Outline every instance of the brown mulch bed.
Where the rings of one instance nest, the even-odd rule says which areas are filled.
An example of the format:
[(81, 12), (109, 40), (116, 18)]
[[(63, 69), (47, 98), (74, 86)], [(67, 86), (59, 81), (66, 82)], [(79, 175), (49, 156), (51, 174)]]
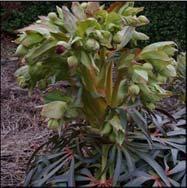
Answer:
[(1, 37), (1, 187), (8, 186), (13, 186), (13, 187), (22, 185), (25, 176), (26, 164), (34, 150), (42, 143), (46, 141), (50, 133), (48, 129), (45, 128), (45, 124), (41, 121), (40, 110), (35, 108), (38, 105), (42, 104), (41, 96), (39, 91), (35, 90), (31, 97), (28, 94), (28, 90), (20, 89), (16, 82), (14, 75), (15, 70), (18, 68), (19, 62), (13, 55), (15, 51), (15, 44), (11, 43), (12, 37)]

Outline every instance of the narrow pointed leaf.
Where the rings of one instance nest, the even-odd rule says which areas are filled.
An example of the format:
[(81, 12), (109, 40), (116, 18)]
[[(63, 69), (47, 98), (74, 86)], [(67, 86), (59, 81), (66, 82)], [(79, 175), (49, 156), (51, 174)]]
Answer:
[(114, 172), (113, 179), (113, 186), (115, 186), (117, 184), (118, 180), (121, 170), (122, 156), (120, 149), (118, 148), (117, 160), (116, 165)]

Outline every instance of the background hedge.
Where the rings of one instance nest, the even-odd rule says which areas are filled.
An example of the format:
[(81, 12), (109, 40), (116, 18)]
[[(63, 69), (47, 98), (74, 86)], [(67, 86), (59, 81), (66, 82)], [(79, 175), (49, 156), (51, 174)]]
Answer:
[(150, 38), (149, 43), (155, 42), (158, 41), (170, 40), (174, 41), (179, 45), (180, 49), (185, 49), (186, 45), (186, 11), (187, 13), (186, 6), (186, 2), (168, 1), (167, 2), (161, 1), (160, 2), (156, 1), (154, 2), (135, 2), (136, 6), (144, 6), (144, 15), (146, 15), (150, 21), (150, 23), (144, 27), (141, 28), (141, 32), (142, 31), (149, 35)]
[[(140, 30), (144, 32), (150, 36), (150, 40), (142, 45), (144, 45), (152, 42), (168, 40), (174, 40), (178, 44), (181, 49), (186, 47), (186, 42), (185, 28), (186, 24), (186, 2), (172, 2), (170, 1), (166, 2), (162, 1), (158, 2), (159, 1), (151, 2), (139, 2), (135, 2), (135, 6), (144, 6), (145, 8), (143, 13), (149, 18), (150, 24), (140, 29)], [(31, 23), (37, 19), (38, 15), (47, 15), (48, 12), (55, 10), (55, 5), (62, 5), (62, 2), (56, 2), (1, 2), (1, 28), (3, 32), (13, 33), (14, 30), (22, 27), (27, 25)], [(63, 4), (70, 5), (70, 2), (63, 2)], [(107, 6), (112, 2), (104, 2)]]

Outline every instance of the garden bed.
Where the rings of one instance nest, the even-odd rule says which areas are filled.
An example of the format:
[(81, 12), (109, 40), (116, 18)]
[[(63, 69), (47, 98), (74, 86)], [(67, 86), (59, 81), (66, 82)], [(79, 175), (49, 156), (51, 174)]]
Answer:
[[(18, 186), (23, 184), (27, 162), (34, 150), (40, 145), (46, 141), (50, 134), (49, 130), (45, 128), (45, 125), (40, 116), (40, 110), (35, 108), (38, 105), (42, 105), (41, 93), (37, 90), (35, 90), (31, 97), (28, 96), (28, 90), (20, 88), (17, 84), (15, 80), (14, 73), (19, 65), (19, 60), (13, 56), (15, 49), (15, 45), (10, 42), (14, 39), (8, 36), (1, 36), (2, 40), (1, 47), (1, 101), (1, 186)], [(176, 97), (172, 97), (161, 102), (161, 106), (169, 112), (170, 111), (174, 112), (178, 108), (182, 108), (181, 104), (174, 106), (177, 102)]]
[(2, 38), (1, 49), (1, 186), (17, 186), (22, 185), (25, 173), (26, 164), (33, 151), (42, 143), (45, 141), (50, 133), (45, 127), (41, 120), (39, 111), (35, 109), (35, 106), (41, 104), (40, 94), (37, 90), (33, 93), (35, 94), (28, 98), (28, 90), (20, 89), (16, 82), (14, 77), (14, 73), (17, 68), (19, 63), (13, 55), (15, 49), (15, 45), (11, 43), (12, 38), (7, 36)]

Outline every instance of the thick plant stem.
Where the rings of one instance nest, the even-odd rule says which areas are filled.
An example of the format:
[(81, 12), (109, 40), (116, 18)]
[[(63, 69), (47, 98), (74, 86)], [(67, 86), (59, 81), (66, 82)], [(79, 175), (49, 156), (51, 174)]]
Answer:
[[(107, 159), (109, 147), (108, 145), (103, 145), (102, 148), (102, 154), (101, 167), (101, 171), (102, 173), (105, 169), (107, 163)], [(106, 172), (104, 172), (101, 177), (101, 183), (105, 183), (106, 179)]]

